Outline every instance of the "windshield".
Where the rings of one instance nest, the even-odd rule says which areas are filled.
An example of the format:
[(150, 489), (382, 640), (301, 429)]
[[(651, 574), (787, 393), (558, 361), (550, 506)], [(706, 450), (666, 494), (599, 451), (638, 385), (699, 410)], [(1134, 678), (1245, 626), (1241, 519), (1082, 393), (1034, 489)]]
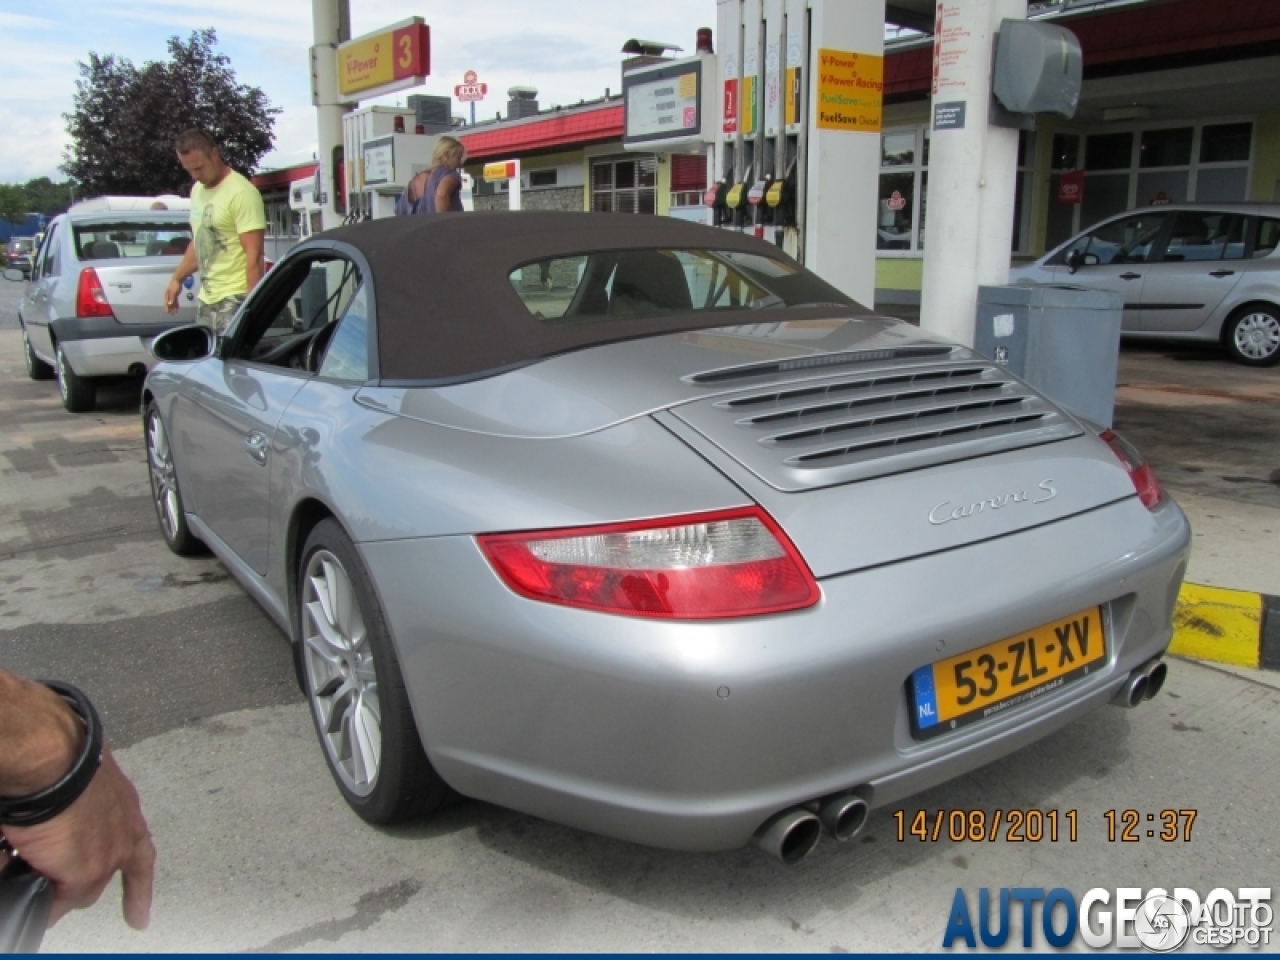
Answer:
[(787, 263), (756, 254), (719, 250), (650, 249), (600, 252), (541, 260), (516, 268), (508, 278), (532, 316), (551, 325), (595, 323), (666, 314), (819, 305), (850, 306), (852, 302), (814, 276)]
[(84, 260), (151, 257), (160, 256), (182, 256), (191, 240), (191, 229), (188, 222), (176, 220), (149, 221), (130, 218), (130, 220), (80, 224), (72, 227), (78, 258)]

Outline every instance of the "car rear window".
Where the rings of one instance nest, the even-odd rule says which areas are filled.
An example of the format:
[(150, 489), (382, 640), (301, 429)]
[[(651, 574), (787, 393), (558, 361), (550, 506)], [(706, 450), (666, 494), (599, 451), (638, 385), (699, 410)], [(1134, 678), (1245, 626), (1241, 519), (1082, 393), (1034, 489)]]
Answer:
[(19, 254), (28, 253), (33, 249), (33, 241), (30, 239), (14, 239), (9, 242), (9, 253)]
[(822, 305), (847, 306), (853, 303), (817, 277), (782, 261), (741, 251), (682, 249), (633, 249), (557, 257), (528, 263), (512, 271), (508, 279), (533, 317), (554, 325), (608, 322), (629, 318), (672, 314)]
[(188, 222), (171, 220), (160, 222), (132, 219), (119, 221), (77, 224), (72, 227), (78, 258), (83, 261), (90, 260), (168, 256), (181, 256), (191, 241), (191, 228)]

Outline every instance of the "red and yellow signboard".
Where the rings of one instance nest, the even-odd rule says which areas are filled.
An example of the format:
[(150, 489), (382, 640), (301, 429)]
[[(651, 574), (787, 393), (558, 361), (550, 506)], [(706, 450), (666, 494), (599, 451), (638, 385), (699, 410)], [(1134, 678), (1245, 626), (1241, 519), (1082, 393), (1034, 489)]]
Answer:
[(492, 162), (483, 166), (483, 179), (487, 182), (503, 181), (513, 179), (519, 176), (518, 160)]
[(430, 72), (430, 45), (429, 28), (421, 17), (414, 17), (378, 31), (339, 45), (336, 51), (339, 95), (346, 100), (367, 98), (420, 84)]
[(861, 132), (880, 133), (882, 124), (884, 56), (829, 49), (819, 49), (816, 115), (818, 128)]

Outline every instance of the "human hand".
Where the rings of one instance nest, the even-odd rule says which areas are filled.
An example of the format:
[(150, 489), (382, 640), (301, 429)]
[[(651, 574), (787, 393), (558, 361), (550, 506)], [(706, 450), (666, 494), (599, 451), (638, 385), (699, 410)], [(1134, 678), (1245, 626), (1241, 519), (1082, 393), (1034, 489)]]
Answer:
[(130, 927), (141, 930), (149, 924), (153, 885), (155, 852), (135, 788), (118, 766), (109, 749), (104, 746), (100, 767), (82, 795), (65, 812), (44, 823), (29, 827), (4, 826), (3, 832), (10, 845), (38, 872), (49, 879), (55, 890), (49, 921), (50, 927), (71, 910), (93, 905), (118, 870), (123, 874), (123, 914)]
[(167, 313), (172, 315), (177, 313), (179, 308), (178, 302), (181, 290), (181, 284), (175, 279), (171, 279), (164, 293), (164, 305)]

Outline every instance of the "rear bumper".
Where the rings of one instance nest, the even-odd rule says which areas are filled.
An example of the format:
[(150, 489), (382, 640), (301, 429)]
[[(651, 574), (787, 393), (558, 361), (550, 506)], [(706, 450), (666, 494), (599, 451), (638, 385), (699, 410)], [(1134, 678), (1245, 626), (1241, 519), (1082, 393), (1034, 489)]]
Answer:
[[(695, 850), (729, 849), (745, 844), (769, 816), (789, 807), (857, 786), (874, 807), (888, 804), (991, 762), (1035, 741), (1106, 703), (1133, 669), (1165, 650), (1189, 547), (1190, 527), (1172, 500), (1149, 513), (1132, 498), (1085, 514), (979, 544), (820, 581), (824, 599), (812, 609), (784, 615), (713, 623), (666, 623), (597, 614), (523, 600), (504, 588), (467, 536), (361, 544), (394, 637), (423, 743), (442, 777), (464, 794), (587, 830), (655, 846)], [(986, 720), (921, 743), (911, 736), (905, 681), (916, 668), (1093, 606), (1102, 605), (1108, 618), (1108, 659), (1092, 675)]]
[(156, 362), (149, 349), (151, 342), (163, 332), (188, 324), (186, 320), (152, 324), (123, 324), (113, 318), (61, 318), (51, 323), (51, 331), (57, 343), (61, 345), (74, 373), (83, 377), (125, 375), (140, 364), (148, 369)]

